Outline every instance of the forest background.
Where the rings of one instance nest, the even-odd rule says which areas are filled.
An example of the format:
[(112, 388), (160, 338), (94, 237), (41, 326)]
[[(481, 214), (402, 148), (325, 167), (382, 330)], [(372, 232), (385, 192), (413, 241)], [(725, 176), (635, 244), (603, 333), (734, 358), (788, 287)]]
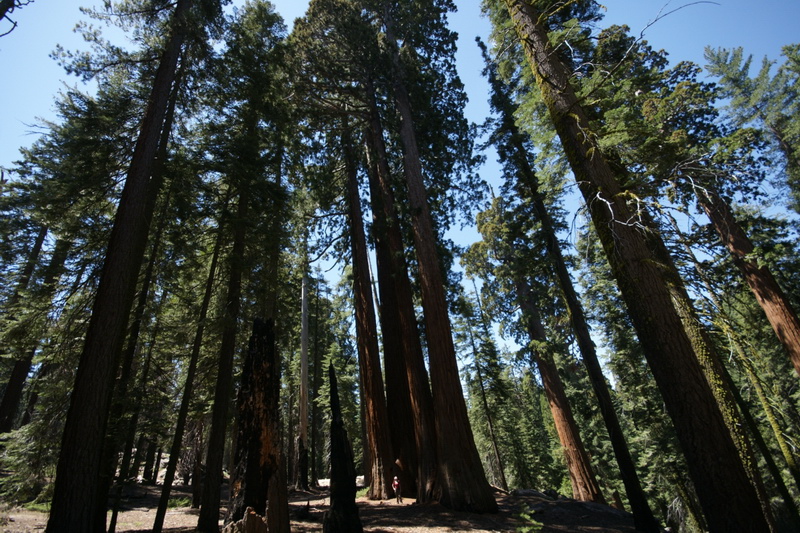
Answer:
[[(746, 54), (755, 54), (757, 64), (762, 54), (777, 60), (780, 46), (788, 44), (794, 40), (794, 36), (787, 26), (797, 8), (793, 6), (775, 6), (771, 9), (763, 4), (755, 11), (748, 12), (730, 5), (708, 2), (691, 2), (683, 5), (652, 5), (652, 11), (644, 13), (639, 21), (635, 20), (630, 4), (618, 9), (618, 18), (613, 15), (614, 3), (609, 3), (602, 9), (607, 10), (606, 17), (599, 26), (604, 27), (617, 22), (630, 25), (635, 36), (644, 31), (644, 37), (657, 49), (664, 48), (671, 52), (673, 61), (680, 59), (691, 59), (700, 64), (705, 63), (700, 55), (704, 45), (730, 47), (743, 46)], [(486, 82), (481, 83), (479, 73), (483, 68), (483, 62), (472, 39), (475, 34), (482, 34), (485, 39), (488, 32), (485, 20), (480, 18), (478, 6), (462, 3), (458, 14), (451, 16), (451, 27), (460, 33), (461, 39), (459, 43), (460, 53), (458, 64), (472, 102), (467, 109), (467, 118), (479, 124), (490, 114), (485, 101), (489, 91)], [(38, 83), (33, 78), (25, 80), (27, 73), (39, 73), (36, 62), (24, 59), (23, 55), (30, 53), (33, 48), (22, 41), (2, 42), (4, 55), (7, 48), (25, 52), (19, 55), (21, 62), (15, 66), (4, 62), (1, 66), (8, 72), (19, 72), (20, 76), (15, 77), (14, 87), (34, 87), (45, 86), (46, 82)], [(40, 5), (39, 1), (26, 4), (24, 8), (13, 14), (14, 20), (20, 24), (8, 37), (16, 37), (26, 21), (31, 26), (35, 25), (35, 18), (26, 20), (19, 18), (26, 15), (26, 11)], [(26, 115), (21, 118), (12, 118), (4, 123), (3, 132), (13, 131), (12, 124), (21, 125), (21, 130), (29, 129), (34, 118)], [(4, 101), (13, 102), (13, 112), (7, 116), (17, 117), (28, 112), (21, 110), (25, 107), (26, 97), (10, 95)], [(480, 330), (469, 323), (470, 317), (467, 312), (463, 318), (468, 322), (456, 324), (462, 345), (468, 343), (466, 335), (471, 335), (473, 329)], [(493, 154), (487, 154), (488, 163), (481, 171), (484, 179), (493, 185), (493, 178), (501, 172), (493, 165)], [(469, 232), (455, 227), (450, 235), (458, 244), (469, 244), (475, 241)], [(772, 208), (770, 215), (784, 212), (783, 198), (773, 198), (764, 202)], [(718, 15), (735, 13), (733, 20), (744, 22), (742, 29), (738, 30), (726, 26), (725, 17)], [(698, 39), (702, 42), (692, 52), (680, 53), (678, 43), (686, 44)], [(290, 22), (294, 15), (285, 9), (283, 3), (277, 3), (278, 11)], [(37, 32), (39, 36), (48, 36), (37, 40), (48, 41), (56, 32), (50, 33), (41, 27)], [(667, 30), (669, 43), (660, 44), (658, 36), (659, 31)], [(3, 155), (0, 164), (4, 168), (10, 167), (14, 158)], [(67, 49), (81, 48), (80, 44), (72, 44), (66, 39), (59, 43)], [(769, 36), (775, 43), (762, 52), (759, 46), (769, 41), (762, 36)], [(68, 27), (70, 17), (62, 14), (59, 20)], [(30, 144), (34, 139), (26, 135), (20, 144)], [(2, 143), (5, 147), (18, 144), (4, 138)], [(302, 14), (303, 3), (294, 3), (293, 7), (300, 10), (297, 15)], [(559, 489), (565, 492), (568, 485), (566, 478), (561, 474), (564, 484)], [(648, 3), (640, 2), (635, 4), (637, 9), (647, 8)], [(47, 119), (49, 113), (37, 111), (35, 115)], [(470, 395), (479, 394), (473, 381)], [(476, 355), (473, 363), (476, 372), (480, 373)], [(787, 34), (782, 36), (778, 28), (787, 27)], [(32, 98), (34, 91), (29, 89), (24, 95)], [(11, 138), (21, 139), (23, 135), (12, 133)], [(46, 100), (36, 98), (33, 107)], [(578, 367), (566, 366), (568, 374)], [(573, 494), (577, 494), (575, 480), (573, 479)], [(572, 226), (580, 231), (582, 222)], [(699, 24), (698, 29), (689, 29), (692, 24)], [(757, 26), (762, 22), (768, 25), (762, 29)], [(485, 233), (486, 242), (490, 242), (491, 236)], [(764, 15), (776, 15), (775, 21)], [(581, 238), (577, 233), (570, 241)], [(659, 386), (666, 394), (668, 387)], [(12, 84), (4, 83), (4, 91)], [(598, 434), (592, 430), (590, 439)], [(661, 15), (665, 15), (663, 19), (655, 21)], [(49, 99), (53, 98), (54, 92), (50, 92)], [(558, 479), (560, 475), (554, 475), (552, 479)], [(476, 411), (470, 416), (479, 416)], [(492, 214), (487, 210), (484, 216)], [(473, 265), (479, 264), (473, 258)], [(479, 249), (471, 255), (476, 256)], [(489, 409), (484, 409), (485, 416)], [(363, 448), (368, 448), (364, 441)], [(58, 78), (47, 78), (51, 81)], [(631, 398), (639, 398), (634, 394)], [(780, 20), (785, 26), (779, 25)], [(466, 292), (471, 292), (468, 286)]]

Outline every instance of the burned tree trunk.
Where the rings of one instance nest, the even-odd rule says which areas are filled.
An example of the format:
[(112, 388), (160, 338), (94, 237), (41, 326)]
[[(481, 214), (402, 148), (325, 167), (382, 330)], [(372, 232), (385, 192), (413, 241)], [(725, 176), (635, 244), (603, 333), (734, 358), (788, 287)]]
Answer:
[(363, 531), (356, 502), (356, 475), (352, 449), (343, 423), (338, 394), (338, 388), (334, 368), (330, 364), (329, 369), (331, 414), (330, 443), (331, 464), (330, 485), (330, 509), (325, 514), (323, 521), (323, 533), (359, 533)]
[[(282, 467), (279, 441), (280, 437), (278, 416), (279, 410), (280, 368), (275, 348), (274, 322), (270, 319), (265, 322), (257, 318), (254, 323), (242, 371), (242, 380), (237, 399), (238, 432), (234, 460), (235, 464), (231, 480), (231, 498), (226, 522), (242, 520), (248, 508), (261, 515), (265, 515), (271, 480), (277, 477)], [(270, 511), (280, 514), (278, 502), (271, 502)], [(288, 519), (282, 531), (288, 531)], [(288, 504), (284, 497), (282, 505)], [(283, 515), (288, 517), (288, 510)]]

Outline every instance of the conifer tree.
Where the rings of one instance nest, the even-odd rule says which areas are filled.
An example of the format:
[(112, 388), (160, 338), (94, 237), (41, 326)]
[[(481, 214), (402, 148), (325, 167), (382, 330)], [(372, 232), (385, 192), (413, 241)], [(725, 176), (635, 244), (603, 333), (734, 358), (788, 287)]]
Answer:
[(101, 453), (115, 376), (126, 325), (134, 294), (135, 280), (144, 252), (152, 210), (159, 191), (150, 182), (167, 106), (184, 40), (188, 31), (187, 14), (192, 6), (191, 0), (180, 0), (174, 10), (167, 46), (163, 51), (126, 179), (109, 244), (72, 396), (65, 427), (47, 531), (105, 531), (105, 511), (106, 495), (103, 491)]
[(493, 140), (506, 167), (512, 175), (516, 175), (516, 181), (505, 185), (533, 203), (533, 210), (541, 228), (540, 232), (547, 247), (548, 256), (568, 309), (574, 333), (590, 376), (622, 476), (628, 498), (639, 530), (656, 530), (658, 525), (651, 511), (637, 474), (617, 417), (600, 365), (583, 310), (575, 290), (556, 234), (554, 222), (546, 207), (537, 177), (528, 159), (530, 146), (514, 121), (515, 106), (508, 89), (499, 78), (496, 65), (490, 61), (485, 44), (478, 42), (487, 64), (483, 74), (488, 76), (492, 92), (490, 101), (495, 111), (500, 114)]
[[(711, 528), (726, 529), (737, 527), (767, 528), (755, 491), (749, 482), (744, 467), (707, 383), (664, 283), (639, 229), (630, 223), (636, 219), (627, 204), (611, 166), (594, 139), (586, 134), (592, 131), (587, 117), (570, 82), (570, 75), (549, 41), (541, 9), (523, 1), (507, 0), (505, 4), (524, 48), (550, 116), (566, 154), (629, 309), (652, 370), (674, 422), (702, 506)], [(723, 471), (713, 464), (721, 459), (728, 465)], [(730, 507), (731, 501), (737, 501), (735, 514)]]
[(775, 62), (764, 58), (756, 75), (751, 77), (752, 56), (744, 57), (744, 51), (741, 47), (730, 50), (706, 48), (705, 57), (708, 62), (707, 70), (718, 79), (722, 96), (730, 99), (727, 110), (735, 125), (739, 127), (749, 125), (763, 130), (771, 142), (773, 153), (778, 161), (775, 167), (781, 170), (792, 196), (790, 207), (800, 213), (800, 141), (800, 106), (797, 99), (797, 83), (800, 76), (800, 44), (786, 45), (781, 52), (786, 61), (776, 69)]
[[(449, 508), (495, 513), (497, 506), (483, 471), (470, 427), (459, 379), (450, 323), (444, 290), (445, 284), (435, 244), (437, 239), (424, 182), (415, 125), (407, 83), (407, 72), (401, 61), (395, 15), (391, 6), (384, 4), (382, 18), (392, 68), (391, 79), (394, 101), (400, 116), (400, 136), (403, 153), (403, 166), (411, 215), (416, 257), (418, 262), (429, 355), (431, 384), (437, 438), (438, 470), (438, 499)], [(451, 5), (422, 4), (438, 22)]]

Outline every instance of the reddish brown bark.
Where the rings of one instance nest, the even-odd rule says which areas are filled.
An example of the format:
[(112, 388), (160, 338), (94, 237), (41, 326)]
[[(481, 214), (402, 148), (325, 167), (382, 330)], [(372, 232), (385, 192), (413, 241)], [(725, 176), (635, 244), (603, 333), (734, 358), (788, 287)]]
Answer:
[(348, 135), (343, 140), (345, 155), (349, 220), (350, 226), (357, 338), (357, 344), (362, 387), (362, 398), (366, 424), (367, 450), (369, 454), (370, 480), (369, 499), (384, 500), (391, 496), (392, 465), (388, 422), (381, 371), (377, 327), (371, 290), (366, 239), (363, 226), (363, 217), (358, 186), (357, 172)]
[[(532, 354), (540, 373), (544, 390), (551, 410), (555, 427), (560, 440), (573, 490), (573, 498), (579, 500), (606, 503), (592, 469), (590, 460), (584, 446), (566, 394), (564, 385), (551, 354), (546, 349), (532, 348)], [(518, 302), (523, 311), (528, 333), (534, 343), (547, 343), (546, 333), (527, 282), (521, 279), (515, 279)]]
[(729, 251), (734, 263), (740, 271), (766, 316), (780, 342), (787, 353), (796, 371), (800, 376), (800, 319), (767, 265), (760, 265), (752, 256), (754, 246), (741, 226), (737, 222), (729, 205), (712, 187), (698, 192), (698, 201), (711, 221), (720, 238)]
[(436, 492), (441, 503), (449, 508), (479, 512), (497, 512), (497, 504), (485, 475), (470, 426), (458, 371), (444, 287), (444, 281), (436, 248), (437, 236), (429, 209), (413, 122), (411, 104), (405, 85), (402, 67), (393, 32), (391, 17), (387, 15), (384, 21), (387, 39), (392, 57), (392, 70), (394, 98), (400, 117), (400, 134), (403, 151), (404, 172), (412, 218), (412, 230), (419, 269), (419, 277), (428, 351), (436, 433), (438, 473)]
[[(433, 404), (419, 333), (402, 237), (391, 184), (391, 177), (387, 159), (382, 127), (371, 84), (367, 84), (368, 99), (370, 110), (367, 138), (374, 161), (373, 170), (369, 176), (376, 232), (376, 255), (378, 263), (379, 280), (384, 310), (397, 313), (397, 321), (389, 326), (389, 332), (398, 334), (403, 367), (402, 373), (394, 374), (394, 352), (386, 352), (387, 376), (394, 376), (391, 383), (387, 383), (387, 403), (391, 387), (392, 394), (390, 407), (406, 409), (404, 400), (394, 396), (407, 388), (409, 411), (413, 421), (412, 435), (414, 446), (414, 462), (404, 460), (402, 449), (396, 456), (400, 462), (402, 486), (412, 487), (403, 474), (411, 469), (415, 481), (417, 501), (421, 503), (432, 501), (436, 477), (436, 452)], [(400, 446), (407, 434), (398, 439), (393, 438), (393, 444)], [(405, 424), (400, 424), (397, 430), (402, 432)], [(386, 345), (391, 341), (384, 337)], [(390, 420), (396, 420), (393, 413)], [(390, 322), (388, 315), (384, 320)]]
[(611, 398), (608, 386), (600, 364), (585, 314), (561, 250), (553, 220), (546, 207), (544, 199), (539, 187), (539, 181), (524, 147), (524, 135), (516, 125), (513, 114), (515, 107), (500, 80), (490, 71), (491, 83), (497, 87), (494, 92), (495, 104), (502, 112), (502, 128), (510, 134), (509, 143), (518, 166), (518, 180), (517, 189), (522, 196), (530, 199), (536, 216), (540, 224), (540, 232), (545, 242), (549, 260), (552, 265), (568, 310), (573, 331), (605, 424), (632, 512), (637, 531), (657, 531), (661, 528), (653, 514), (643, 489)]
[(769, 529), (757, 497), (703, 373), (680, 318), (673, 305), (656, 261), (651, 252), (610, 166), (597, 145), (588, 120), (569, 81), (570, 75), (549, 42), (547, 33), (540, 21), (544, 15), (524, 0), (506, 0), (506, 4), (559, 137), (629, 311), (644, 352), (673, 422), (699, 499), (711, 529), (722, 531), (744, 530), (763, 531)]

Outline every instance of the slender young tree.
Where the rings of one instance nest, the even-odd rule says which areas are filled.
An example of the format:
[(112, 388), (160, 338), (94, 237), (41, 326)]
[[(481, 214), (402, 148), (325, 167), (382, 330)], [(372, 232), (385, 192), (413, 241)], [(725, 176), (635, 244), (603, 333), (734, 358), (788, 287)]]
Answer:
[[(33, 359), (40, 343), (40, 339), (32, 339), (31, 343), (25, 342), (18, 349), (23, 355), (15, 361), (0, 403), (0, 433), (5, 433), (12, 430), (19, 411), (25, 385), (32, 367)], [(50, 260), (43, 277), (38, 296), (45, 300), (51, 300), (56, 290), (56, 283), (64, 268), (64, 264), (72, 243), (68, 239), (58, 238), (52, 252)]]
[[(308, 463), (309, 381), (309, 289), (308, 277), (304, 271), (301, 283), (301, 337), (300, 364), (301, 368), (299, 390), (299, 426), (295, 467), (296, 472), (295, 481), (296, 487), (302, 490), (308, 490)], [(307, 270), (307, 261), (304, 261), (304, 270)]]
[[(165, 519), (178, 462), (180, 457), (184, 434), (195, 383), (195, 376), (200, 355), (209, 307), (212, 296), (223, 235), (222, 228), (218, 227), (217, 233), (204, 289), (203, 297), (197, 319), (197, 324), (193, 341), (180, 405), (175, 425), (175, 431), (170, 449), (169, 458), (162, 486), (161, 494), (152, 529), (154, 533), (160, 533)], [(228, 208), (225, 201), (223, 211)]]
[(549, 405), (555, 429), (559, 439), (575, 499), (605, 503), (568, 398), (565, 385), (558, 371), (554, 358), (555, 346), (549, 339), (539, 307), (538, 291), (534, 287), (534, 273), (531, 265), (537, 264), (538, 258), (532, 253), (535, 247), (526, 243), (527, 237), (522, 231), (529, 218), (518, 211), (504, 210), (502, 201), (496, 200), (492, 209), (479, 215), (479, 228), (484, 240), (472, 246), (468, 258), (470, 271), (496, 257), (495, 277), (504, 278), (499, 281), (506, 286), (514, 307), (521, 310), (521, 328), (526, 331), (528, 344), (525, 351), (530, 357), (532, 367), (536, 367), (541, 377), (543, 389)]

